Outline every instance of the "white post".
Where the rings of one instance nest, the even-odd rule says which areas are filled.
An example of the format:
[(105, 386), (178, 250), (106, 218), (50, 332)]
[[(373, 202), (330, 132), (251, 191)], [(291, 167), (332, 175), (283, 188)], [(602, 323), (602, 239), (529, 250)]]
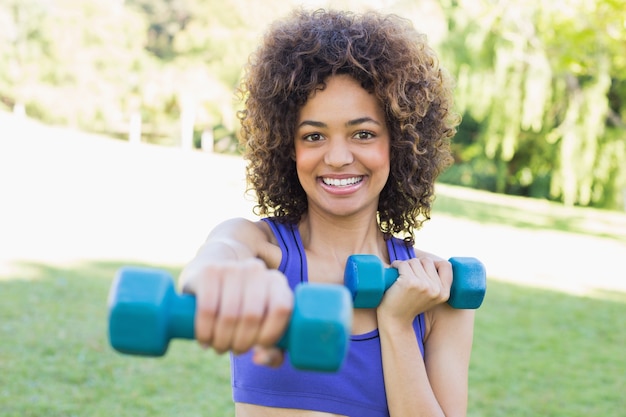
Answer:
[(129, 134), (129, 143), (136, 144), (141, 143), (141, 122), (142, 124), (141, 115), (139, 112), (133, 112), (130, 119)]
[(26, 116), (25, 105), (22, 103), (18, 103), (20, 102), (16, 103), (15, 104), (13, 108), (13, 113), (16, 117), (21, 118), (25, 118)]
[(204, 130), (201, 136), (201, 149), (205, 152), (213, 152), (214, 148), (214, 139), (213, 130), (210, 128)]
[(193, 101), (189, 98), (184, 98), (181, 102), (181, 146), (183, 150), (193, 150), (193, 132), (195, 121), (195, 108)]

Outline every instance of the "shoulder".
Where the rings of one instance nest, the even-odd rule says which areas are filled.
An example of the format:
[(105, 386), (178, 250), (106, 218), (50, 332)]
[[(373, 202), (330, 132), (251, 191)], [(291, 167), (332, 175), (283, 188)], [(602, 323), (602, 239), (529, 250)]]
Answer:
[(435, 254), (421, 250), (417, 248), (413, 247), (414, 252), (416, 258), (427, 258), (432, 259), (436, 261), (442, 261), (445, 259)]
[(271, 242), (276, 240), (270, 227), (264, 220), (253, 221), (245, 218), (233, 218), (222, 222), (215, 227), (210, 233), (208, 239), (233, 239), (246, 241), (259, 240), (263, 242)]

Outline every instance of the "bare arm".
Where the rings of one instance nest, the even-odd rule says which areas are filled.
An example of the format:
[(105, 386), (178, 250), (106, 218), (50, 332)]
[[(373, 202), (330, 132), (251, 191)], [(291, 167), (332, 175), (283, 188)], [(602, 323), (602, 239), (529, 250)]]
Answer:
[[(465, 416), (467, 407), (467, 379), (473, 332), (474, 312), (466, 310), (454, 310), (445, 303), (448, 298), (452, 275), (451, 267), (447, 261), (423, 258), (402, 262), (394, 262), (400, 273), (398, 281), (389, 289), (377, 311), (386, 391), (391, 416)], [(425, 362), (422, 358), (412, 324), (414, 316), (426, 310), (428, 332), (425, 344)]]
[[(275, 247), (261, 224), (242, 219), (234, 219), (223, 223), (213, 230), (196, 255), (182, 271), (179, 280), (184, 292), (196, 294), (196, 317), (195, 326), (196, 338), (204, 347), (211, 347), (219, 353), (230, 351), (241, 354), (256, 346), (270, 347), (279, 339), (287, 325), (293, 304), (293, 295), (283, 274), (276, 270), (274, 266), (280, 259), (280, 250)], [(283, 360), (273, 352), (276, 363)], [(266, 354), (260, 362), (268, 362)]]
[(432, 310), (431, 329), (425, 345), (426, 367), (431, 386), (440, 404), (444, 410), (446, 416), (466, 416), (468, 395), (468, 376), (473, 337), (475, 310), (456, 310), (445, 303)]
[(212, 230), (204, 244), (199, 249), (195, 256), (183, 270), (179, 278), (179, 282), (182, 286), (184, 291), (194, 293), (197, 285), (198, 273), (208, 265), (216, 261), (241, 261), (254, 258), (261, 258), (267, 251), (266, 247), (270, 244), (268, 237), (258, 224), (244, 219), (238, 218), (225, 221)]

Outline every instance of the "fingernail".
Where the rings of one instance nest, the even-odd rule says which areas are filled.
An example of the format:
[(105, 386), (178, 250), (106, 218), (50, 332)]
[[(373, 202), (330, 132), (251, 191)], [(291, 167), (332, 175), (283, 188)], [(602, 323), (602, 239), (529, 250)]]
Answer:
[(253, 362), (259, 365), (267, 365), (270, 363), (271, 359), (269, 354), (266, 350), (256, 349), (255, 350), (253, 356)]

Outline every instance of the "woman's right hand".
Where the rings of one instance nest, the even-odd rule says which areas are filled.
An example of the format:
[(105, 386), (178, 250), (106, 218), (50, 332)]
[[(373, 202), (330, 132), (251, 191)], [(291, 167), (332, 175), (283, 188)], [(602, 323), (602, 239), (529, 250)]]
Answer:
[(195, 332), (197, 341), (205, 348), (212, 348), (219, 353), (230, 351), (236, 354), (244, 353), (255, 347), (253, 360), (259, 364), (276, 366), (283, 362), (283, 352), (274, 347), (287, 328), (293, 307), (293, 294), (284, 275), (279, 271), (267, 268), (264, 262), (256, 258), (250, 258), (242, 260), (204, 260), (200, 257), (190, 262), (180, 276), (185, 285), (184, 291), (194, 293), (196, 297)]

